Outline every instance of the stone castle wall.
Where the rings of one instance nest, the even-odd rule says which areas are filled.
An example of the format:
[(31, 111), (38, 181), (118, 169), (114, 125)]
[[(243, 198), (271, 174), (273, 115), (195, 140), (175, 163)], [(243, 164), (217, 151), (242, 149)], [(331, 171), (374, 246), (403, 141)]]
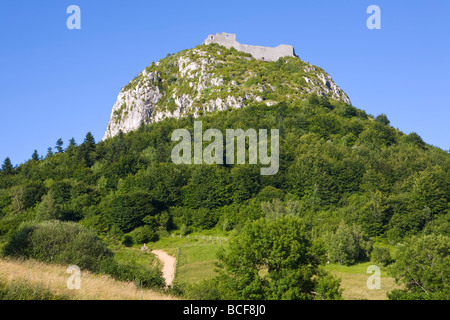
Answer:
[(277, 61), (279, 58), (288, 56), (295, 57), (295, 51), (293, 46), (287, 45), (280, 45), (276, 47), (268, 47), (248, 45), (241, 44), (236, 41), (236, 34), (221, 33), (223, 34), (209, 35), (204, 42), (205, 46), (211, 43), (216, 43), (225, 47), (229, 48), (234, 47), (236, 50), (248, 53), (250, 54), (256, 59), (268, 61)]

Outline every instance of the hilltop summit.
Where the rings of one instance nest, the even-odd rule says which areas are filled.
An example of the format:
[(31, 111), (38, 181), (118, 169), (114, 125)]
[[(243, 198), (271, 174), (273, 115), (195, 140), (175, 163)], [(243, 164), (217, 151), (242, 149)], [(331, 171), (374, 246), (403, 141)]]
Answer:
[(252, 55), (255, 59), (266, 61), (276, 61), (280, 58), (289, 56), (292, 57), (296, 57), (295, 50), (293, 46), (287, 45), (280, 45), (274, 48), (270, 47), (248, 45), (242, 44), (236, 41), (236, 34), (221, 33), (223, 34), (209, 35), (204, 42), (205, 45), (216, 43), (225, 47), (229, 49), (233, 47), (234, 48), (239, 51), (248, 53)]
[[(146, 68), (121, 90), (113, 109), (103, 140), (115, 136), (121, 131), (125, 133), (137, 129), (140, 125), (159, 121), (165, 118), (179, 118), (190, 114), (196, 117), (212, 111), (243, 108), (252, 103), (264, 103), (269, 106), (285, 101), (303, 99), (305, 94), (313, 93), (350, 104), (350, 99), (334, 82), (330, 76), (322, 69), (305, 62), (296, 56), (292, 46), (283, 45), (273, 48), (241, 45), (235, 41), (236, 36), (229, 33), (206, 38), (205, 44), (170, 55)], [(223, 41), (224, 37), (229, 39)]]

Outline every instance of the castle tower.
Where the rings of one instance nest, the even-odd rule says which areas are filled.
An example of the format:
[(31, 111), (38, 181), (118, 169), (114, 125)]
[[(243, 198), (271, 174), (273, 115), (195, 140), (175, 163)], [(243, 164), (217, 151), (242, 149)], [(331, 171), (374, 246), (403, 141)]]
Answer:
[(209, 35), (206, 40), (205, 38), (204, 44), (209, 45), (207, 44), (214, 43), (223, 43), (232, 44), (236, 43), (236, 34), (222, 33), (221, 34), (217, 33), (216, 35)]

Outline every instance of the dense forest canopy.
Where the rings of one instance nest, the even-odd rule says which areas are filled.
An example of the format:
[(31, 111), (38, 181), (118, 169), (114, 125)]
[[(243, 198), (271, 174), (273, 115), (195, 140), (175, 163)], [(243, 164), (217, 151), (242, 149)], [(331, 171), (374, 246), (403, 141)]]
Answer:
[(443, 232), (450, 194), (450, 156), (446, 151), (425, 144), (416, 133), (406, 135), (388, 125), (385, 117), (372, 118), (362, 111), (341, 102), (310, 95), (308, 99), (290, 104), (282, 103), (270, 107), (256, 104), (244, 109), (212, 113), (201, 117), (204, 130), (215, 127), (223, 132), (228, 128), (280, 129), (280, 171), (275, 176), (260, 176), (258, 165), (176, 165), (171, 162), (170, 155), (175, 142), (171, 142), (171, 133), (178, 128), (185, 128), (193, 132), (194, 118), (170, 119), (146, 126), (128, 134), (122, 134), (97, 144), (90, 132), (79, 146), (72, 140), (64, 150), (58, 141), (59, 150), (39, 158), (34, 154), (32, 159), (16, 168), (11, 167), (9, 159), (5, 160), (0, 177), (0, 237), (9, 237), (23, 221), (56, 219), (79, 222), (94, 229), (99, 233), (120, 232), (126, 233), (145, 225), (156, 231), (182, 227), (206, 229), (216, 227), (239, 228), (248, 220), (255, 220), (275, 210), (301, 216), (306, 220), (313, 234), (320, 237), (336, 231), (341, 223), (350, 226), (358, 226), (360, 233), (370, 237), (381, 237), (393, 242), (421, 232)]

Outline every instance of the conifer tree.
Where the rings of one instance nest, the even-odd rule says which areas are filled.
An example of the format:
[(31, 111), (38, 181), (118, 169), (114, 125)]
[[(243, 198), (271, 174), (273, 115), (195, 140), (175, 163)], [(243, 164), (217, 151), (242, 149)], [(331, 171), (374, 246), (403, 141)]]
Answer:
[(59, 138), (56, 143), (56, 147), (55, 148), (57, 149), (57, 153), (63, 153), (63, 149), (62, 147), (64, 143), (62, 139), (60, 138)]
[(14, 173), (14, 168), (9, 157), (7, 157), (4, 161), (1, 168), (3, 174), (6, 175), (10, 175)]
[(89, 146), (91, 148), (95, 148), (95, 141), (94, 137), (91, 132), (88, 132), (85, 137), (83, 144), (85, 144)]
[(76, 139), (72, 138), (69, 140), (69, 144), (65, 151), (67, 153), (70, 155), (73, 155), (75, 149), (77, 145), (75, 140)]
[(85, 137), (84, 141), (80, 146), (79, 152), (79, 156), (80, 158), (85, 160), (86, 164), (88, 167), (92, 166), (95, 160), (95, 150), (96, 146), (94, 137), (91, 132), (88, 132)]
[(37, 161), (39, 160), (39, 155), (37, 150), (34, 150), (34, 151), (31, 158), (32, 160)]
[(72, 147), (76, 146), (76, 142), (74, 138), (73, 137), (69, 140), (69, 144), (68, 148), (71, 147)]

